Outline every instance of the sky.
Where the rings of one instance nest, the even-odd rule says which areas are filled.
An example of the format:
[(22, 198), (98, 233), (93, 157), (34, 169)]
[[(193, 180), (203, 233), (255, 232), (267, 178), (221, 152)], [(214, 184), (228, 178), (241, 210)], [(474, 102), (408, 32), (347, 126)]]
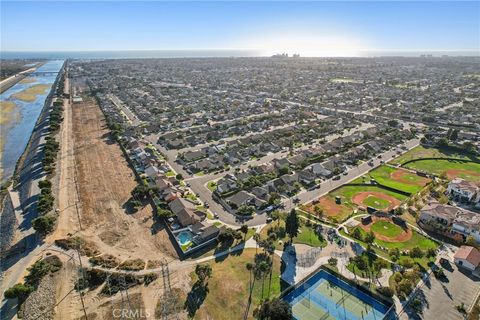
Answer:
[(467, 50), (480, 52), (480, 1), (461, 2), (431, 1), (425, 2), (401, 1), (295, 2), (253, 2), (214, 2), (108, 1), (104, 2), (86, 1), (81, 2), (69, 1), (46, 2), (40, 1), (1, 1), (1, 51), (69, 51), (230, 49), (258, 50), (267, 54), (278, 52), (295, 52), (311, 56), (354, 56), (363, 51), (408, 51)]

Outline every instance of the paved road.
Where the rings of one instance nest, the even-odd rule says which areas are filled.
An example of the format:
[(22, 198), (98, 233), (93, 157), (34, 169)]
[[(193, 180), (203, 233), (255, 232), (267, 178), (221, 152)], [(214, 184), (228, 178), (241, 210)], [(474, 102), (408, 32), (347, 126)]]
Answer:
[[(244, 138), (256, 135), (261, 135), (275, 130), (288, 128), (289, 127), (293, 127), (295, 124), (295, 122), (291, 122), (286, 124), (275, 126), (269, 128), (260, 132), (250, 132), (241, 136), (237, 135), (220, 139), (220, 140), (211, 141), (206, 143), (200, 144), (194, 146), (178, 149), (171, 150), (173, 155), (173, 151), (176, 152), (175, 154), (183, 153), (191, 151), (195, 151), (215, 144), (226, 143), (224, 142), (232, 141), (237, 139)], [(149, 140), (154, 141), (158, 141), (158, 139), (163, 133), (161, 134), (155, 134), (149, 136)]]
[[(298, 205), (293, 203), (293, 198), (298, 197), (299, 203), (303, 204), (307, 203), (356, 178), (381, 165), (381, 161), (388, 162), (399, 155), (393, 149), (383, 153), (381, 159), (373, 159), (373, 167), (366, 162), (359, 165), (348, 170), (346, 175), (341, 175), (339, 180), (328, 179), (320, 184), (320, 188), (310, 191), (304, 190), (295, 196), (284, 200), (283, 202), (287, 211)], [(244, 222), (238, 221), (236, 217), (225, 210), (222, 205), (218, 204), (213, 200), (211, 191), (205, 186), (209, 181), (219, 179), (226, 174), (235, 172), (233, 168), (226, 172), (196, 177), (187, 178), (186, 181), (190, 184), (190, 188), (196, 193), (203, 202), (208, 201), (211, 211), (218, 214), (221, 221), (231, 225), (240, 225)], [(189, 176), (178, 163), (174, 162), (175, 150), (167, 150), (155, 142), (151, 141), (162, 153), (166, 153), (169, 159), (169, 163), (175, 171), (180, 173), (185, 177)], [(252, 226), (260, 225), (266, 223), (267, 218), (266, 214), (261, 214), (255, 216), (246, 222), (247, 225)], [(254, 162), (258, 164), (264, 163), (286, 154), (281, 152), (268, 155)], [(420, 140), (416, 138), (404, 143), (408, 150), (418, 145)], [(240, 165), (240, 169), (246, 169), (253, 161)], [(333, 135), (326, 140), (331, 141), (340, 135)], [(308, 149), (308, 146), (303, 147)]]
[(110, 94), (109, 97), (112, 102), (120, 111), (124, 113), (130, 122), (133, 126), (139, 126), (141, 123), (140, 119), (127, 107), (125, 105), (119, 98), (112, 94)]
[[(169, 150), (157, 143), (156, 136), (152, 135), (145, 138), (154, 145), (155, 145), (157, 149), (168, 157), (168, 163), (177, 173), (181, 173), (185, 177), (191, 177), (185, 180), (190, 184), (190, 188), (197, 194), (202, 202), (208, 201), (211, 211), (218, 214), (220, 220), (226, 224), (235, 225), (240, 225), (244, 223), (236, 220), (237, 218), (224, 209), (223, 206), (215, 202), (212, 197), (212, 192), (205, 186), (209, 181), (218, 179), (229, 173), (235, 173), (235, 167), (225, 172), (214, 174), (210, 174), (202, 176), (191, 176), (184, 170), (182, 166), (174, 161), (178, 153), (178, 150)], [(276, 158), (286, 157), (287, 153), (283, 152), (271, 153), (257, 160), (249, 161), (237, 167), (243, 170), (247, 169), (250, 165), (255, 164), (257, 165), (269, 162)], [(334, 134), (327, 136), (324, 140), (329, 142), (335, 139), (353, 134), (353, 133), (367, 129), (374, 125), (369, 124), (362, 124), (362, 125), (342, 134)], [(267, 214), (260, 214), (247, 221), (246, 224), (250, 226), (256, 226), (266, 223)], [(311, 148), (311, 145), (307, 145), (295, 150), (302, 150)], [(320, 139), (319, 139), (313, 143), (319, 143)]]
[[(382, 155), (381, 159), (372, 159), (374, 165), (370, 166), (366, 161), (357, 166), (352, 168), (346, 172), (346, 175), (341, 175), (339, 180), (328, 179), (320, 184), (320, 188), (309, 191), (305, 190), (301, 191), (300, 193), (293, 197), (284, 201), (286, 208), (284, 209), (289, 210), (295, 207), (292, 198), (298, 198), (302, 204), (308, 203), (317, 198), (326, 194), (332, 190), (361, 176), (373, 169), (383, 164), (382, 161), (387, 162), (399, 156), (393, 149), (392, 149), (380, 154)], [(404, 143), (408, 150), (409, 150), (419, 145), (420, 139), (415, 138)], [(401, 153), (407, 152), (405, 151)]]

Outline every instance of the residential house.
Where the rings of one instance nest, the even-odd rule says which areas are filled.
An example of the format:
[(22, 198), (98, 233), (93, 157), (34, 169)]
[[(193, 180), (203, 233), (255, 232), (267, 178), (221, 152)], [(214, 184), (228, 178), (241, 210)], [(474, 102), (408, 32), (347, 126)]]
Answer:
[(234, 179), (225, 177), (219, 180), (218, 180), (217, 184), (216, 191), (222, 194), (230, 192), (234, 190), (238, 187), (237, 183)]
[(454, 256), (454, 262), (459, 266), (469, 270), (472, 271), (479, 267), (480, 263), (480, 251), (474, 247), (464, 245), (460, 247), (457, 251)]
[(480, 188), (474, 183), (460, 178), (455, 178), (448, 184), (447, 193), (453, 197), (466, 202), (472, 202), (476, 200), (477, 196), (480, 192)]

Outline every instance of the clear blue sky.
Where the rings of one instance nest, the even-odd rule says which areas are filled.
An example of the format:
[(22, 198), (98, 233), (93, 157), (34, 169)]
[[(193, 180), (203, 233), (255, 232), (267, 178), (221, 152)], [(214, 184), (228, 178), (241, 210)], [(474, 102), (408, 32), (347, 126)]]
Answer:
[(82, 2), (64, 1), (51, 2), (35, 1), (5, 1), (1, 0), (1, 51), (150, 50), (175, 49), (257, 49), (274, 51), (291, 50), (331, 54), (354, 53), (360, 50), (480, 50), (480, 5), (478, 1), (462, 2), (396, 2), (392, 1), (384, 2), (271, 2), (136, 2), (118, 1), (98, 2), (86, 1)]

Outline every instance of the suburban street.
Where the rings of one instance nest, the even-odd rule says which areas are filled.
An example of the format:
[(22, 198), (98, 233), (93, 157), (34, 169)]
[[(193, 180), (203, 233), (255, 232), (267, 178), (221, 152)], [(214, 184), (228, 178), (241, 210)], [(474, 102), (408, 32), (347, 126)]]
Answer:
[[(196, 194), (202, 202), (208, 202), (210, 206), (210, 211), (217, 214), (220, 220), (226, 224), (239, 226), (244, 223), (250, 226), (257, 226), (266, 223), (267, 218), (267, 214), (258, 214), (249, 219), (244, 222), (224, 209), (222, 205), (214, 201), (212, 197), (212, 192), (208, 189), (206, 185), (209, 181), (218, 179), (229, 173), (235, 173), (235, 167), (225, 172), (204, 175), (202, 176), (192, 176), (187, 173), (179, 163), (175, 162), (179, 150), (167, 149), (158, 143), (158, 138), (155, 134), (146, 137), (160, 152), (167, 156), (169, 164), (175, 172), (179, 173), (186, 177), (185, 181), (189, 184), (192, 191)], [(322, 196), (346, 183), (355, 179), (363, 175), (369, 171), (379, 166), (384, 162), (388, 162), (398, 156), (397, 151), (391, 149), (381, 154), (381, 158), (372, 159), (373, 165), (369, 165), (368, 162), (363, 162), (359, 165), (350, 169), (337, 180), (329, 179), (321, 183), (319, 188), (312, 190), (303, 190), (296, 196), (282, 200), (286, 211), (290, 210), (299, 204), (306, 204), (317, 198)], [(252, 163), (257, 165), (269, 162), (276, 158), (283, 157), (286, 155), (285, 151), (269, 154), (257, 160), (252, 160), (238, 166), (241, 170), (247, 169)], [(352, 134), (357, 131), (364, 130), (373, 126), (370, 124), (362, 124), (361, 126), (343, 134), (328, 135), (325, 139), (327, 143), (337, 138)], [(403, 143), (407, 149), (401, 151), (403, 153), (413, 148), (419, 144), (420, 139), (416, 138)], [(307, 149), (312, 146), (306, 145), (298, 149)], [(297, 198), (301, 201), (294, 203), (293, 198)], [(197, 146), (192, 149), (199, 149)]]

